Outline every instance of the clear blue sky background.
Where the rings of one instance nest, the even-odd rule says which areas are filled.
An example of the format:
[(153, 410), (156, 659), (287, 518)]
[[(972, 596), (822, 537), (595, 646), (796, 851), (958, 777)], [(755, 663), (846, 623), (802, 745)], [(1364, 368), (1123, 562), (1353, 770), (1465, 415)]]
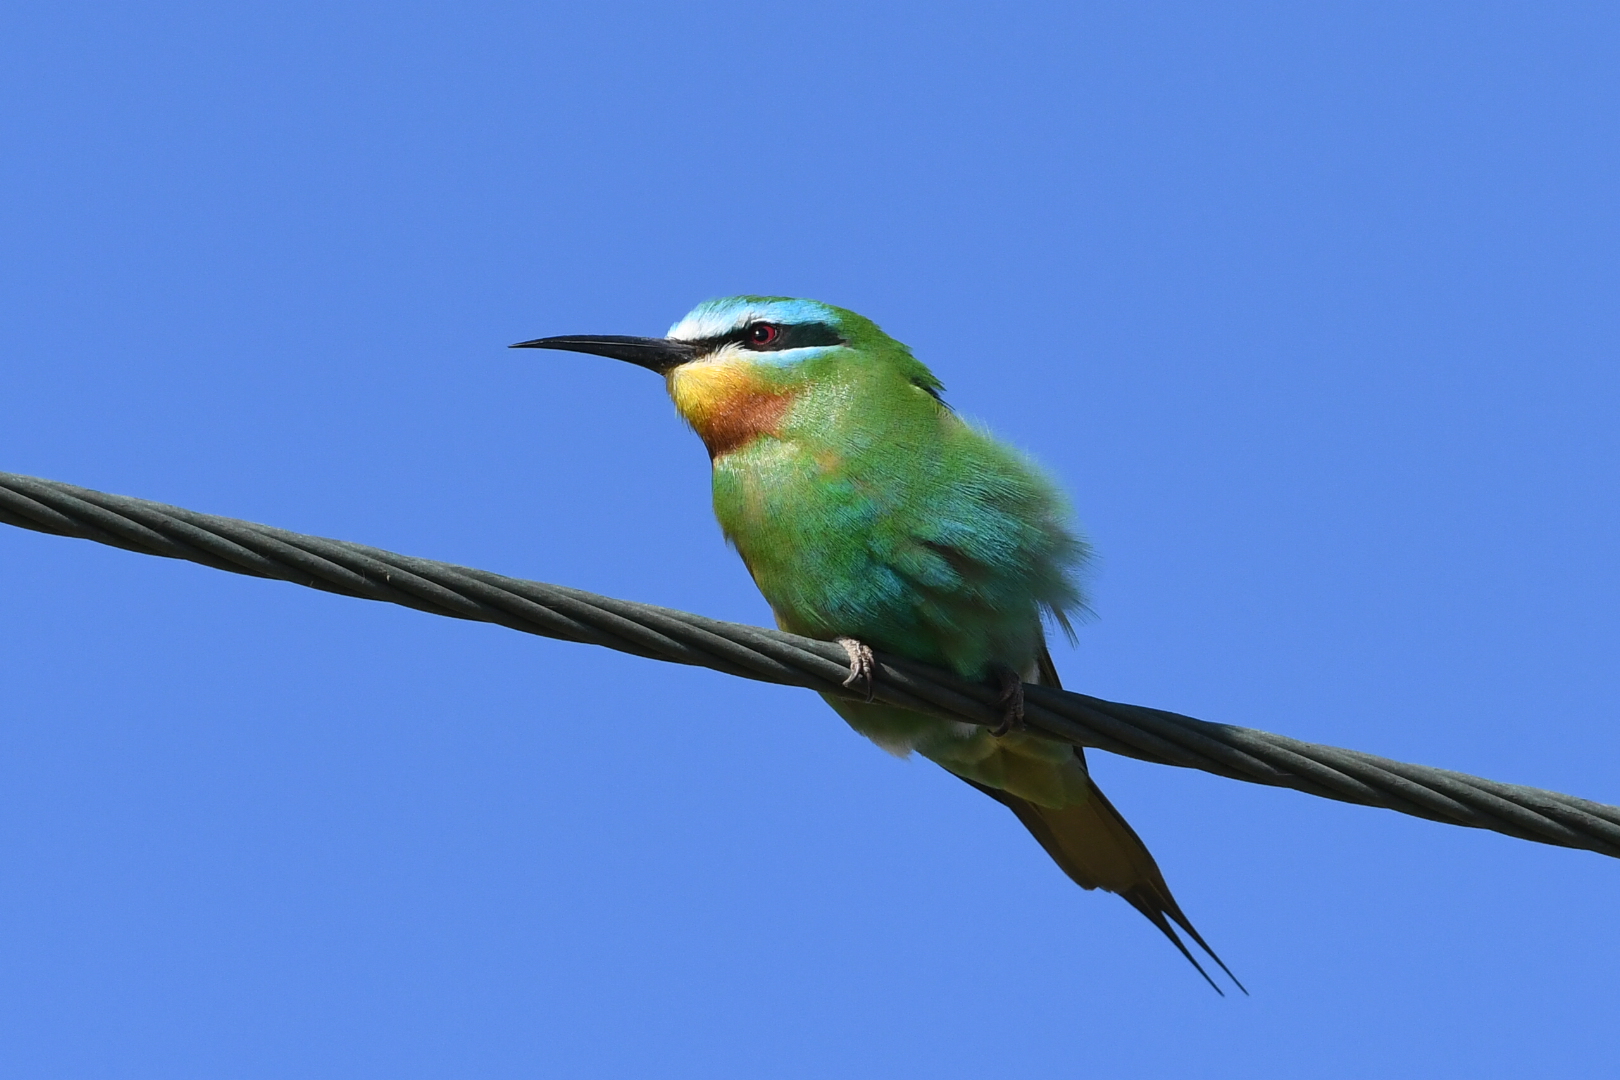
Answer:
[[(505, 351), (507, 342), (555, 332), (659, 333), (699, 299), (744, 291), (816, 296), (869, 314), (935, 366), (957, 407), (1030, 450), (1063, 480), (1100, 552), (1095, 620), (1057, 660), (1071, 685), (1093, 693), (1607, 800), (1620, 800), (1619, 228), (1620, 16), (1611, 4), (1236, 5), (53, 4), (0, 12), (0, 467), (749, 622), (770, 617), (709, 515), (706, 457), (648, 373), (594, 358)], [(923, 762), (899, 763), (857, 738), (811, 695), (5, 528), (0, 536), (0, 1075), (23, 1077), (1042, 1076), (1599, 1076), (1615, 1069), (1620, 863), (1098, 753), (1095, 771), (1156, 852), (1186, 908), (1254, 994), (1221, 1001), (1124, 902), (1072, 887), (1004, 810)]]

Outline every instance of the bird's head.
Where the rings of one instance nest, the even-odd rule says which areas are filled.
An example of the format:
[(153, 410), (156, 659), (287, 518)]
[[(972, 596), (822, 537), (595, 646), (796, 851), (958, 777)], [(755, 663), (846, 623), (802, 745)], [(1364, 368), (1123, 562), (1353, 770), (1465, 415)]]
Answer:
[(813, 386), (845, 385), (853, 378), (899, 374), (913, 386), (937, 397), (939, 383), (905, 348), (869, 320), (853, 312), (816, 301), (781, 297), (741, 296), (708, 301), (693, 309), (661, 338), (592, 335), (550, 337), (517, 343), (514, 348), (545, 348), (589, 353), (623, 360), (663, 374), (676, 407), (717, 456), (775, 430), (794, 400)]

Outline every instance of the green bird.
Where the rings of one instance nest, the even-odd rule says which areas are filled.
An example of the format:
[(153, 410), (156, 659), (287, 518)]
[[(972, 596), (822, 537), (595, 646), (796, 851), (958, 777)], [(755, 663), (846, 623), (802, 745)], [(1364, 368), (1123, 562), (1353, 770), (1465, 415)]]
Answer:
[(675, 407), (705, 443), (712, 461), (714, 513), (785, 631), (842, 642), (850, 657), (850, 686), (871, 688), (874, 648), (1001, 685), (1004, 720), (995, 729), (945, 720), (873, 701), (825, 698), (856, 732), (896, 755), (921, 754), (1011, 810), (1064, 872), (1081, 887), (1117, 893), (1149, 919), (1218, 990), (1173, 928), (1172, 921), (1232, 976), (1182, 912), (1143, 842), (1091, 779), (1082, 749), (1033, 734), (1022, 727), (1022, 682), (1060, 686), (1043, 634), (1043, 614), (1071, 635), (1069, 616), (1086, 610), (1078, 577), (1089, 555), (1058, 489), (1029, 459), (961, 419), (943, 400), (941, 381), (902, 344), (856, 313), (812, 300), (744, 295), (702, 303), (662, 337), (552, 336), (513, 345), (589, 353), (627, 361), (663, 374)]

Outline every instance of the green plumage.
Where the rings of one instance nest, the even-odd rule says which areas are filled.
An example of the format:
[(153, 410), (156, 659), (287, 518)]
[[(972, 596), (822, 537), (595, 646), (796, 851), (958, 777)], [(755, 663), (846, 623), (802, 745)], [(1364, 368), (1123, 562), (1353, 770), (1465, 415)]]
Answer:
[[(939, 382), (907, 349), (855, 314), (832, 308), (851, 347), (830, 350), (794, 366), (767, 369), (771, 384), (794, 397), (774, 436), (760, 438), (714, 461), (714, 504), (717, 517), (785, 629), (815, 637), (852, 636), (876, 649), (947, 667), (968, 678), (983, 679), (996, 665), (1033, 678), (1042, 641), (1041, 612), (1063, 621), (1084, 604), (1076, 578), (1088, 551), (1067, 523), (1068, 509), (1054, 485), (1027, 459), (965, 422), (939, 400)], [(1084, 775), (1069, 746), (1017, 734), (994, 740), (985, 730), (885, 706), (827, 699), (854, 728), (893, 752), (916, 751), (961, 775), (1055, 807), (1085, 797)]]
[[(522, 343), (615, 356), (665, 374), (675, 405), (711, 449), (715, 513), (784, 628), (810, 637), (855, 639), (866, 647), (951, 669), (970, 680), (1016, 674), (1027, 682), (1060, 685), (1043, 637), (1043, 614), (1068, 631), (1070, 615), (1085, 609), (1078, 578), (1089, 554), (1056, 487), (1030, 460), (962, 420), (942, 402), (940, 382), (906, 348), (856, 313), (813, 301), (747, 296), (701, 304), (662, 339), (567, 337)], [(1209, 950), (1180, 909), (1144, 844), (1092, 781), (1080, 749), (1012, 727), (1003, 734), (878, 703), (827, 696), (828, 702), (854, 729), (895, 754), (921, 753), (1012, 810), (1062, 869), (1083, 888), (1115, 891), (1145, 915), (1198, 967), (1171, 922)]]

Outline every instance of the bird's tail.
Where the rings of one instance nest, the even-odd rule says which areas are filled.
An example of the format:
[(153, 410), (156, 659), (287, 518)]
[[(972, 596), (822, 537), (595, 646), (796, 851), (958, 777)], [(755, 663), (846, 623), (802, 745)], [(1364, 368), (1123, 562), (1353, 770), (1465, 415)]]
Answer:
[(1247, 991), (1204, 940), (1179, 907), (1147, 847), (1093, 781), (1089, 782), (1089, 797), (1082, 802), (1059, 809), (1045, 807), (998, 789), (969, 780), (965, 781), (1009, 808), (1068, 876), (1086, 890), (1101, 889), (1118, 894), (1156, 926), (1219, 993), (1225, 995), (1175, 931), (1177, 926), (1197, 944), (1246, 995)]
[[(1060, 868), (1085, 890), (1101, 889), (1121, 896), (1158, 928), (1222, 997), (1223, 992), (1177, 934), (1177, 926), (1208, 955), (1246, 996), (1247, 990), (1192, 925), (1173, 896), (1146, 845), (1090, 777), (1082, 748), (1073, 748), (1080, 767), (1086, 770), (1087, 799), (1056, 810), (971, 780), (962, 779), (1012, 810)], [(1037, 653), (1034, 682), (1061, 690), (1061, 680), (1044, 642)]]

